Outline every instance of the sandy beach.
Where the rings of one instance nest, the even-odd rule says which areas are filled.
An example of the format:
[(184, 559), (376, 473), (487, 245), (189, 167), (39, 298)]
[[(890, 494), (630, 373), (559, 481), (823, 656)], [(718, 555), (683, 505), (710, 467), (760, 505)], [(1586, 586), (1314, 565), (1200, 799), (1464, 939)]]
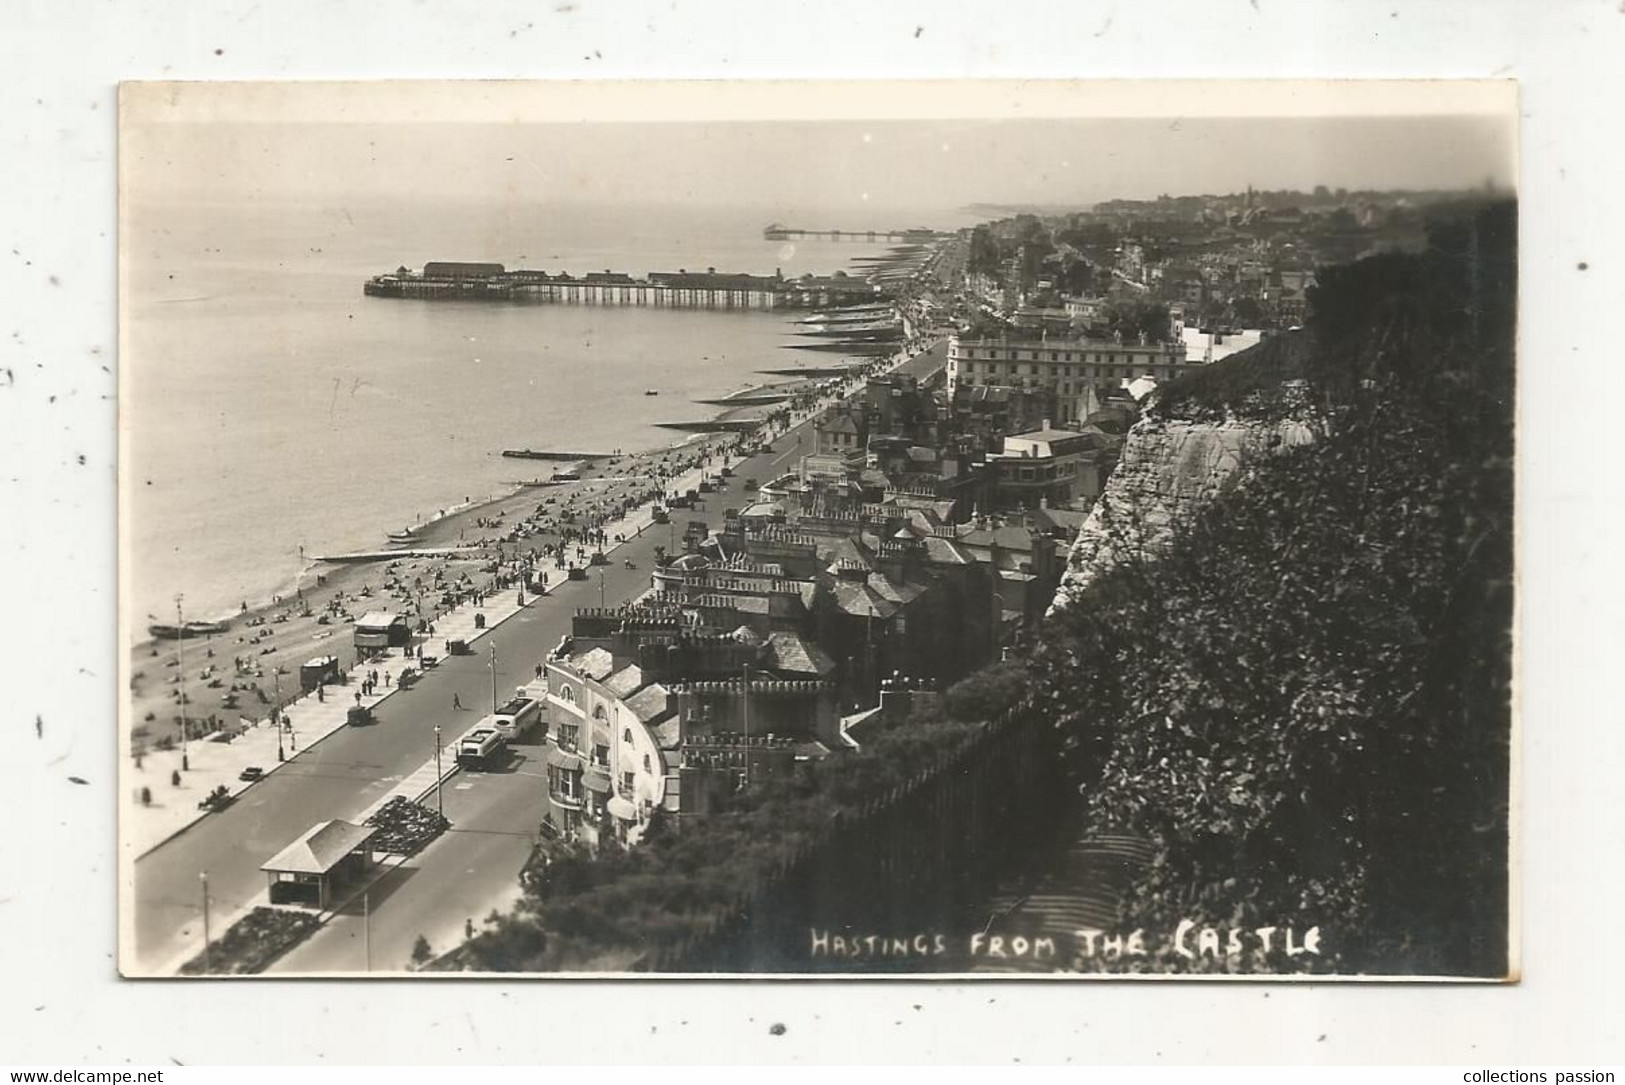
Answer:
[[(821, 381), (806, 378), (757, 384), (733, 394), (787, 393), (798, 398), (777, 406), (721, 409), (717, 419), (760, 421), (753, 432), (693, 435), (667, 447), (612, 455), (576, 466), (580, 479), (544, 484), (542, 480), (518, 482), (512, 492), (450, 506), (442, 514), (414, 526), (411, 541), (397, 544), (400, 550), (458, 551), (353, 563), (313, 562), (288, 593), (239, 610), (224, 633), (178, 640), (152, 638), (138, 625), (130, 663), (131, 756), (180, 742), (181, 693), (184, 686), (192, 739), (239, 723), (266, 719), (277, 703), (288, 704), (301, 694), (298, 668), (310, 658), (337, 655), (341, 671), (355, 664), (351, 624), (370, 610), (405, 614), (413, 628), (430, 637), (436, 617), (469, 599), (513, 586), (556, 584), (572, 565), (583, 565), (604, 540), (600, 527), (634, 508), (663, 499), (666, 481), (785, 429), (794, 408), (810, 400)], [(380, 525), (378, 550), (387, 550), (387, 534), (401, 527)], [(515, 460), (515, 476), (526, 474), (522, 461)]]

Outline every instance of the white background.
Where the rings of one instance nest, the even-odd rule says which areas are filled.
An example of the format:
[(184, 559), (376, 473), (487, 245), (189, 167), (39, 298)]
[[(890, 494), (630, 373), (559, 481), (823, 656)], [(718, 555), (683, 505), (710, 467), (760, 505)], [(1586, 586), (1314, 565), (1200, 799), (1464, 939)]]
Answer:
[[(122, 2), (7, 0), (0, 10), (0, 547), (0, 789), (7, 817), (0, 866), (0, 1062), (78, 1064), (597, 1061), (1325, 1062), (1576, 1063), (1621, 1060), (1621, 998), (1622, 728), (1617, 629), (1620, 457), (1612, 454), (1623, 369), (1610, 326), (1625, 303), (1620, 220), (1619, 71), (1625, 59), (1625, 6), (1618, 0), (1363, 2), (880, 3), (786, 0), (748, 3), (456, 2)], [(120, 79), (515, 77), (1161, 77), (1516, 77), (1523, 86), (1522, 546), (1524, 765), (1524, 983), (1512, 989), (1384, 985), (672, 983), (130, 983), (114, 974), (115, 88)]]

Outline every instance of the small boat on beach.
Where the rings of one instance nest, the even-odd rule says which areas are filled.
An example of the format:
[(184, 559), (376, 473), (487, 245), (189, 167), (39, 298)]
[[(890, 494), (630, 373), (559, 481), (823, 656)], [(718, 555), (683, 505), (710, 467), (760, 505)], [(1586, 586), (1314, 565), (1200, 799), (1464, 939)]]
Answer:
[(646, 396), (658, 396), (659, 394), (658, 390), (652, 389), (646, 389), (643, 394)]
[(420, 534), (422, 529), (421, 527), (408, 527), (400, 531), (387, 532), (387, 538), (392, 542), (411, 542), (416, 541)]
[(178, 625), (173, 623), (155, 623), (148, 626), (149, 635), (161, 639), (182, 639), (220, 634), (229, 630), (229, 623), (222, 621), (193, 621)]
[(603, 453), (571, 451), (534, 450), (527, 449), (508, 449), (501, 452), (501, 456), (509, 458), (575, 462), (611, 458), (608, 454)]

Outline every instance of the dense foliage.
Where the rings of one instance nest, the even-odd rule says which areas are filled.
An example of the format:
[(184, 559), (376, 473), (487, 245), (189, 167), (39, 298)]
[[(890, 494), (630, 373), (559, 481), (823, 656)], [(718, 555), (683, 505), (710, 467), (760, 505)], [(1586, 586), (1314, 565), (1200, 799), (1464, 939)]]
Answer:
[(977, 722), (916, 718), (880, 731), (859, 750), (807, 768), (792, 787), (757, 788), (739, 797), (736, 809), (684, 824), (680, 831), (658, 821), (641, 844), (628, 850), (611, 846), (594, 851), (580, 844), (553, 842), (538, 849), (520, 877), (524, 896), (514, 914), (493, 917), (491, 925), (462, 948), (458, 964), (473, 971), (625, 970), (710, 929), (739, 910), (804, 848), (824, 837), (837, 815), (851, 816), (942, 761), (981, 725)]
[(317, 915), (308, 912), (258, 906), (242, 917), (210, 945), (206, 968), (204, 955), (200, 953), (185, 963), (180, 970), (182, 975), (258, 974), (268, 967), (295, 945), (314, 932), (319, 925)]
[(1133, 297), (1115, 300), (1106, 308), (1104, 332), (1120, 337), (1123, 342), (1135, 342), (1143, 335), (1147, 341), (1155, 343), (1168, 341), (1172, 335), (1171, 314), (1166, 304)]
[(369, 844), (377, 851), (403, 856), (415, 855), (450, 827), (450, 822), (441, 813), (422, 804), (398, 795), (392, 798), (366, 820), (366, 824), (377, 829)]
[[(1156, 555), (1130, 556), (1062, 612), (1030, 660), (1036, 700), (1066, 733), (1071, 775), (1087, 789), (1096, 819), (1147, 833), (1159, 855), (1124, 910), (1132, 925), (1172, 930), (1182, 918), (1222, 927), (1321, 926), (1324, 956), (1294, 966), (1438, 974), (1497, 974), (1506, 967), (1513, 531), (1513, 341), (1516, 215), (1509, 204), (1441, 223), (1426, 254), (1381, 256), (1319, 272), (1306, 352), (1276, 347), (1173, 388), (1158, 409), (1186, 415), (1256, 408), (1262, 379), (1300, 371), (1307, 387), (1296, 408), (1314, 417), (1317, 440), (1249, 464), (1241, 483), (1207, 506)], [(1251, 952), (1185, 965), (1219, 970), (1280, 967)]]

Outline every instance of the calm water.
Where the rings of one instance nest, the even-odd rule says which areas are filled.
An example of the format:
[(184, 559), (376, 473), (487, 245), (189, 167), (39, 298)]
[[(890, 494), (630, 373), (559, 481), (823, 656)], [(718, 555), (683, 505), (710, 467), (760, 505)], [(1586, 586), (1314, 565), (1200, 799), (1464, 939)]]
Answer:
[[(454, 205), (213, 208), (133, 207), (125, 226), (127, 335), (122, 396), (127, 452), (132, 613), (138, 629), (147, 614), (172, 616), (176, 591), (185, 591), (187, 617), (224, 613), (287, 588), (300, 570), (300, 547), (310, 554), (380, 546), (383, 532), (545, 471), (541, 464), (501, 459), (505, 446), (636, 450), (669, 443), (675, 436), (651, 423), (709, 416), (690, 399), (716, 397), (758, 380), (751, 371), (819, 357), (779, 349), (787, 340), (785, 315), (554, 306), (466, 305), (362, 297), (361, 282), (371, 274), (432, 259), (490, 260), (553, 271), (700, 269), (795, 273), (834, 271), (871, 245), (764, 242), (759, 210), (476, 208)], [(896, 213), (831, 211), (825, 223), (855, 227), (904, 225)]]

